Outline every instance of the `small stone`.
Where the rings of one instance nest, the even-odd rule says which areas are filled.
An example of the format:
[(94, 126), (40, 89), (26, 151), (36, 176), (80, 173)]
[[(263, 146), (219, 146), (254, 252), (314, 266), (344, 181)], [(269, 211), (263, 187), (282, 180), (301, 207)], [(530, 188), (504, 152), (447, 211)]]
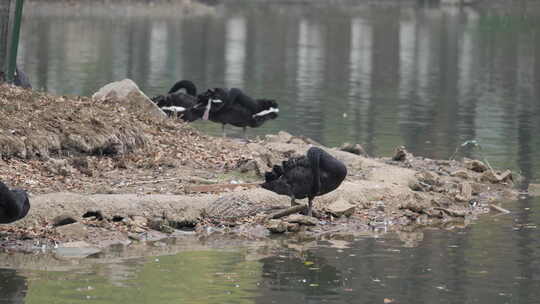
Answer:
[(275, 233), (284, 233), (286, 230), (287, 232), (287, 223), (284, 222), (280, 220), (275, 219), (271, 219), (265, 224), (265, 228), (269, 230), (270, 232)]
[(464, 162), (466, 168), (479, 173), (485, 172), (488, 168), (484, 163), (478, 160), (468, 160)]
[(433, 172), (429, 171), (423, 171), (415, 174), (419, 181), (429, 185), (434, 185), (432, 186), (439, 185), (440, 185), (440, 180), (438, 176), (438, 175)]
[(154, 218), (148, 221), (148, 227), (155, 230), (166, 233), (170, 233), (174, 232), (174, 228), (171, 227), (168, 220), (163, 218)]
[(339, 199), (335, 201), (326, 207), (326, 210), (330, 213), (337, 217), (346, 216), (348, 217), (354, 213), (356, 206), (351, 204), (343, 198), (339, 198)]
[(292, 232), (296, 232), (300, 231), (300, 224), (296, 223), (287, 223), (287, 231)]
[(512, 174), (510, 170), (506, 170), (500, 174), (497, 175), (499, 181), (501, 182), (512, 181), (513, 179), (513, 178)]
[(495, 173), (493, 170), (488, 170), (483, 173), (480, 177), (480, 181), (488, 181), (492, 183), (494, 183), (505, 182), (509, 180), (512, 181), (512, 174), (510, 170), (507, 170), (500, 174)]
[(460, 184), (460, 189), (461, 187), (460, 193), (455, 196), (456, 200), (463, 202), (467, 202), (471, 200), (472, 196), (472, 188), (470, 183), (466, 182)]
[(297, 223), (301, 225), (312, 226), (316, 226), (319, 222), (316, 218), (308, 216), (297, 214), (292, 214), (294, 215), (290, 215), (283, 219), (285, 221), (289, 223)]
[(367, 154), (363, 147), (360, 144), (344, 143), (340, 148), (341, 151), (343, 151), (363, 156), (367, 156)]
[(147, 224), (147, 218), (146, 218), (142, 216), (132, 216), (131, 219), (133, 224), (137, 225), (138, 226), (146, 226)]
[(475, 195), (485, 192), (490, 190), (490, 186), (482, 183), (480, 183), (473, 182), (470, 184), (472, 189), (472, 194)]
[(397, 161), (404, 161), (411, 156), (413, 155), (406, 150), (405, 146), (401, 146), (397, 148), (396, 148), (394, 156), (393, 155), (392, 160)]
[(464, 170), (457, 170), (450, 173), (451, 176), (457, 177), (465, 179), (469, 179), (469, 177), (470, 177), (468, 172)]
[(258, 165), (256, 161), (252, 159), (244, 159), (246, 160), (241, 160), (238, 164), (238, 168), (241, 173), (256, 172), (258, 172)]
[(410, 180), (408, 184), (409, 188), (414, 191), (424, 191), (424, 189), (420, 183), (416, 180)]
[(55, 227), (76, 223), (77, 221), (73, 215), (66, 213), (59, 215), (54, 218), (53, 217), (52, 223), (54, 227)]
[(52, 173), (52, 174), (61, 176), (66, 177), (71, 175), (72, 173), (73, 167), (69, 164), (67, 160), (63, 159), (53, 159), (51, 158), (46, 162), (44, 166), (48, 172)]

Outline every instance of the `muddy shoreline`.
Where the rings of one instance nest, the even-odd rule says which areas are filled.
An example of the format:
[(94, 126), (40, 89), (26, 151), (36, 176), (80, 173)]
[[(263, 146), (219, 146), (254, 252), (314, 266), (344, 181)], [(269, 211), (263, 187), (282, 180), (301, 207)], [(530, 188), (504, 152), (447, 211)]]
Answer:
[[(31, 211), (26, 218), (11, 225), (0, 225), (0, 250), (54, 253), (69, 257), (81, 257), (98, 254), (114, 245), (128, 246), (175, 237), (189, 238), (193, 240), (224, 239), (264, 240), (278, 234), (300, 239), (345, 238), (359, 234), (397, 232), (402, 234), (404, 243), (410, 242), (407, 234), (426, 227), (463, 227), (482, 213), (505, 211), (498, 204), (515, 199), (520, 194), (514, 185), (519, 177), (506, 170), (497, 170), (478, 160), (434, 160), (412, 155), (402, 147), (396, 147), (396, 153), (390, 157), (366, 157), (358, 144), (339, 148), (324, 147), (311, 139), (282, 132), (251, 140), (248, 144), (235, 139), (216, 138), (202, 134), (179, 120), (151, 118), (128, 104), (144, 99), (142, 93), (137, 97), (92, 99), (84, 97), (60, 97), (3, 85), (0, 91), (0, 114), (15, 118), (1, 123), (0, 143), (2, 158), (0, 162), (0, 178), (11, 186), (27, 189), (31, 194)], [(290, 199), (258, 187), (264, 173), (271, 165), (291, 156), (304, 154), (313, 145), (321, 147), (346, 164), (349, 173), (344, 183), (335, 191), (315, 199), (316, 217), (310, 218), (297, 214), (276, 217), (277, 213), (290, 208)]]

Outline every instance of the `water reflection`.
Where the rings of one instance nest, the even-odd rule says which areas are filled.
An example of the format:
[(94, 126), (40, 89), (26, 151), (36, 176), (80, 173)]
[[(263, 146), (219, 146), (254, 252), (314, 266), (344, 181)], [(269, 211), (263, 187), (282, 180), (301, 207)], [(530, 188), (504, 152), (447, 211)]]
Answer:
[(246, 59), (246, 20), (242, 17), (234, 17), (227, 21), (226, 29), (227, 37), (226, 35), (225, 58), (226, 67), (225, 74), (225, 82), (227, 87), (233, 87), (244, 88), (244, 67)]
[[(100, 13), (99, 7), (91, 9), (67, 7), (48, 11), (46, 4), (34, 3), (26, 8), (21, 45), (21, 64), (38, 88), (61, 94), (90, 94), (105, 83), (127, 77), (133, 78), (148, 95), (163, 93), (179, 78), (193, 79), (202, 88), (221, 86), (243, 87), (249, 94), (276, 98), (281, 106), (280, 118), (250, 132), (255, 135), (262, 135), (283, 129), (298, 134), (309, 136), (328, 145), (338, 145), (346, 141), (363, 143), (370, 154), (389, 155), (397, 145), (406, 144), (413, 153), (447, 159), (462, 142), (475, 139), (481, 143), (483, 153), (493, 165), (522, 169), (527, 178), (537, 178), (534, 173), (540, 171), (540, 142), (527, 134), (538, 132), (540, 126), (533, 118), (540, 114), (540, 27), (539, 8), (533, 4), (500, 8), (483, 7), (419, 7), (413, 4), (374, 6), (362, 4), (319, 5), (315, 6), (266, 2), (221, 6), (190, 15), (174, 16), (161, 7), (134, 7), (127, 17), (112, 10)], [(197, 122), (195, 126), (219, 135), (219, 125)], [(478, 151), (464, 150), (459, 156), (481, 156)]]
[(27, 280), (24, 276), (20, 276), (16, 270), (0, 268), (0, 303), (5, 304), (14, 304), (25, 303), (25, 297), (27, 292), (28, 286)]

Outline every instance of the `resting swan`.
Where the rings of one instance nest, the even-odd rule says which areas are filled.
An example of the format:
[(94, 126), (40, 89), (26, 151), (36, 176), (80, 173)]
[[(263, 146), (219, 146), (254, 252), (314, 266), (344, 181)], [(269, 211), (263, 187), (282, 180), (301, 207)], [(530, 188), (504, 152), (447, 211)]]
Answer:
[(241, 90), (237, 88), (233, 88), (229, 90), (218, 88), (209, 90), (203, 94), (206, 98), (207, 105), (202, 119), (208, 119), (214, 122), (222, 123), (223, 136), (226, 136), (225, 131), (225, 125), (229, 124), (243, 128), (243, 135), (245, 139), (247, 127), (258, 127), (268, 120), (277, 118), (279, 111), (279, 106), (275, 100), (265, 99), (254, 99), (247, 95)]
[(24, 218), (27, 214), (30, 208), (29, 198), (25, 190), (17, 189), (10, 190), (3, 182), (0, 182), (0, 224), (4, 224), (11, 223), (20, 219)]
[(279, 194), (291, 196), (291, 202), (293, 205), (296, 199), (302, 199), (308, 197), (308, 215), (311, 216), (312, 212), (312, 202), (315, 197), (331, 192), (339, 187), (347, 175), (347, 170), (344, 164), (322, 149), (317, 147), (311, 147), (307, 152), (307, 156), (295, 157), (282, 162), (282, 166), (274, 165), (273, 170), (265, 173), (265, 181), (261, 186), (266, 189)]

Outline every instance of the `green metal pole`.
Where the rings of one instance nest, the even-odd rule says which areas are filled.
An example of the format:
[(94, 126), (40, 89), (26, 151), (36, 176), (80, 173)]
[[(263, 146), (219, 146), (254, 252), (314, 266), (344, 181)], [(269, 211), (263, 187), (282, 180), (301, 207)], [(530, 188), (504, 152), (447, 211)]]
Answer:
[(22, 15), (24, 0), (16, 0), (15, 12), (14, 16), (14, 20), (12, 28), (10, 45), (9, 56), (7, 64), (7, 72), (6, 79), (8, 83), (13, 83), (16, 66), (18, 47), (22, 17)]

